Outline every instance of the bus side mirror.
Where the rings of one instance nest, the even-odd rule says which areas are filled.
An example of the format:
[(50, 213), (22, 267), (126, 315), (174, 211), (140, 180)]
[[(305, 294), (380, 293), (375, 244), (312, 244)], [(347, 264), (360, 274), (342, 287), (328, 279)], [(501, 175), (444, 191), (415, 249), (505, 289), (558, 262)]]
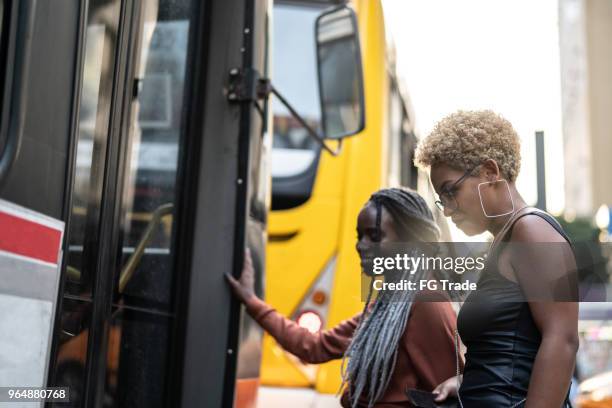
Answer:
[(365, 110), (363, 74), (357, 22), (354, 11), (347, 6), (342, 6), (323, 13), (316, 20), (315, 26), (319, 86), (322, 120), (323, 138), (328, 139), (339, 139), (356, 134), (365, 129)]

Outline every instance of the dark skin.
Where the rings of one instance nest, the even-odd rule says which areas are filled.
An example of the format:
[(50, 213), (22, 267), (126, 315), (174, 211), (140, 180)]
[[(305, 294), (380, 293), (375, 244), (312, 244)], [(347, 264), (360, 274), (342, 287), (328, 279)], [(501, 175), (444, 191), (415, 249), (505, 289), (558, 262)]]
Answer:
[(394, 223), (392, 217), (384, 207), (381, 207), (380, 236), (378, 236), (378, 231), (376, 227), (376, 206), (369, 201), (363, 208), (359, 214), (357, 222), (357, 238), (356, 249), (360, 257), (362, 269), (365, 274), (372, 269), (367, 266), (372, 262), (373, 250), (372, 246), (393, 242), (399, 242), (400, 238), (394, 227)]
[[(372, 246), (376, 244), (382, 244), (390, 242), (399, 242), (399, 236), (395, 229), (393, 220), (391, 216), (383, 206), (381, 209), (380, 235), (376, 227), (376, 206), (372, 203), (368, 201), (359, 213), (357, 221), (357, 238), (356, 249), (360, 257), (362, 268), (364, 271), (367, 263), (372, 261)], [(249, 249), (245, 250), (245, 258), (242, 273), (240, 278), (236, 279), (228, 273), (226, 277), (234, 293), (239, 300), (244, 303), (248, 301), (252, 296), (256, 296), (254, 290), (255, 274)]]
[[(578, 302), (530, 301), (529, 306), (535, 323), (542, 335), (542, 341), (536, 357), (532, 373), (525, 407), (562, 407), (575, 365), (575, 359), (578, 346)], [(502, 214), (512, 209), (508, 191), (509, 186), (515, 211), (527, 205), (519, 193), (514, 182), (498, 182), (481, 186), (482, 204), (478, 193), (478, 184), (485, 182), (491, 182), (505, 178), (494, 160), (486, 160), (474, 174), (466, 178), (453, 193), (458, 205), (456, 210), (445, 209), (444, 214), (468, 235), (475, 235), (488, 231), (496, 237), (511, 215), (493, 218), (485, 217), (483, 205), (489, 215)], [(511, 242), (523, 243), (525, 248), (533, 247), (540, 243), (559, 243), (545, 255), (535, 249), (517, 256), (505, 251), (500, 254), (498, 269), (507, 278), (520, 284), (522, 288), (533, 286), (541, 276), (549, 276), (560, 271), (570, 272), (576, 268), (569, 244), (549, 223), (537, 216), (528, 216), (519, 219), (515, 224), (510, 238)], [(431, 166), (430, 175), (435, 191), (439, 194), (464, 174), (466, 170), (454, 168), (444, 163)], [(442, 401), (449, 395), (457, 395), (457, 377), (452, 377), (435, 388), (436, 401)]]

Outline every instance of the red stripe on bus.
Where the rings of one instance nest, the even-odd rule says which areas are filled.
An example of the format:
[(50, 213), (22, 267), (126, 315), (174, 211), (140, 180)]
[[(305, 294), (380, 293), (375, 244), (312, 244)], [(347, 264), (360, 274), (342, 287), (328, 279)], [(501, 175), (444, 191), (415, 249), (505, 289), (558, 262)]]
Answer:
[(0, 250), (19, 255), (32, 258), (39, 260), (56, 264), (58, 261), (58, 255), (61, 237), (61, 231), (6, 213), (0, 212)]

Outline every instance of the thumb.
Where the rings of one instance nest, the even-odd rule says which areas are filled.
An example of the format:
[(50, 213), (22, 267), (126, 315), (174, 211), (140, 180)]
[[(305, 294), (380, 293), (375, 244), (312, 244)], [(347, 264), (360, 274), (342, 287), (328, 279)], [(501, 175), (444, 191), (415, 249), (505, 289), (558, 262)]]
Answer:
[(233, 288), (237, 288), (239, 286), (239, 282), (230, 274), (226, 272), (225, 274), (224, 272), (225, 277), (228, 282)]
[(434, 401), (438, 402), (441, 401), (445, 400), (448, 394), (448, 392), (445, 387), (438, 386), (432, 393), (434, 394)]

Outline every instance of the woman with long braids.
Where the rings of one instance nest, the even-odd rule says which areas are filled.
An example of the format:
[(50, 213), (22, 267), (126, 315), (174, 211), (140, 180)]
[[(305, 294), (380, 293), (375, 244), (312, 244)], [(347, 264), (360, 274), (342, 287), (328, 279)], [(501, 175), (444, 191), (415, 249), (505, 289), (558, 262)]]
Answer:
[(458, 396), (460, 408), (535, 408), (557, 408), (569, 405), (568, 396), (578, 343), (578, 316), (576, 265), (569, 238), (554, 218), (545, 212), (528, 206), (518, 191), (515, 182), (520, 169), (520, 139), (508, 121), (491, 111), (459, 111), (441, 120), (419, 146), (416, 159), (419, 164), (430, 167), (430, 179), (439, 197), (437, 204), (459, 229), (471, 236), (487, 231), (495, 236), (476, 290), (471, 292), (459, 312), (458, 321), (459, 334), (467, 349), (464, 372), (441, 383), (434, 392), (440, 402), (450, 395)]
[[(371, 291), (362, 313), (330, 329), (312, 333), (279, 314), (255, 295), (253, 290), (254, 274), (248, 251), (240, 280), (226, 275), (235, 294), (246, 306), (247, 312), (286, 350), (308, 363), (321, 363), (334, 359), (343, 359), (343, 380), (344, 390), (341, 400), (342, 407), (410, 407), (405, 391), (410, 388), (432, 391), (436, 385), (453, 374), (456, 368), (453, 338), (456, 317), (452, 307), (441, 295), (433, 300), (431, 293), (427, 300), (415, 298), (415, 291), (384, 291), (372, 302)], [(373, 248), (378, 245), (411, 241), (436, 242), (440, 236), (432, 215), (423, 198), (415, 192), (405, 189), (393, 188), (380, 190), (371, 197), (359, 214), (357, 222), (357, 248), (364, 272), (370, 269)], [(421, 278), (425, 272), (419, 271), (409, 279)]]

